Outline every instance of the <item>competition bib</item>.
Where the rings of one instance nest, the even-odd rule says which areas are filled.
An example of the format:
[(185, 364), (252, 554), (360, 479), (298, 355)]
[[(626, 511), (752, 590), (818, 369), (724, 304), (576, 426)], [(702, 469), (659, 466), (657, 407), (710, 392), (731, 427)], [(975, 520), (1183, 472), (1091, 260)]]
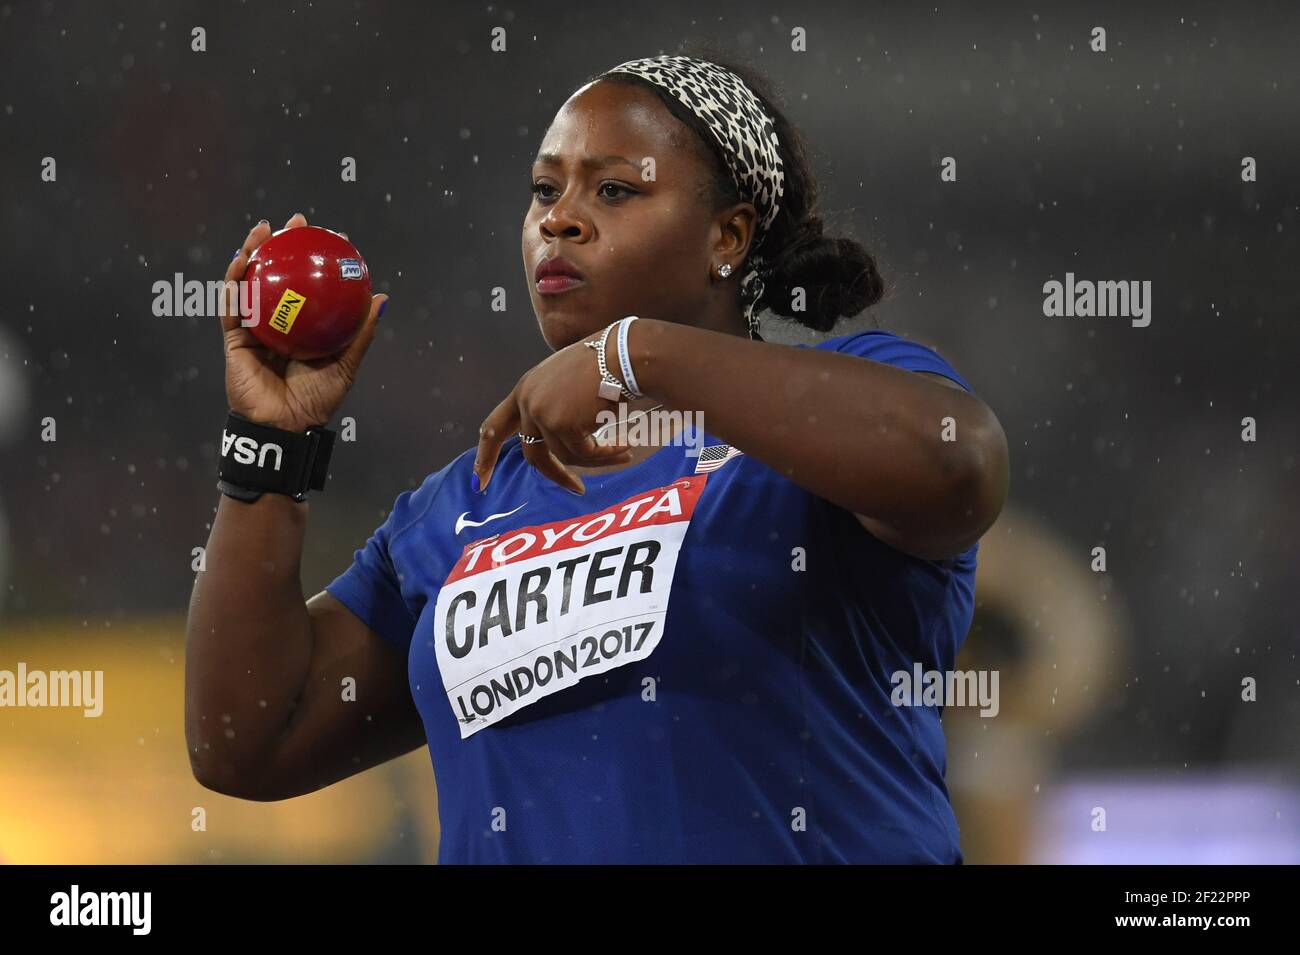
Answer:
[(678, 553), (709, 475), (698, 474), (632, 496), (606, 509), (566, 520), (513, 530), (468, 544), (440, 589), (434, 616), (434, 640), (440, 673), (463, 739), (580, 680), (651, 656), (662, 635)]

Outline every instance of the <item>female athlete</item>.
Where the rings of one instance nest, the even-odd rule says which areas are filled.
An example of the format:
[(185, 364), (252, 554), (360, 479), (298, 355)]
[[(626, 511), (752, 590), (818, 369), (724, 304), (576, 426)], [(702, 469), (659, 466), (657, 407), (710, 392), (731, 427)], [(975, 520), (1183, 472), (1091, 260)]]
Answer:
[[(1001, 511), (1008, 483), (1007, 443), (995, 415), (936, 352), (879, 329), (792, 347), (763, 340), (757, 325), (764, 310), (824, 332), (879, 300), (883, 281), (859, 243), (823, 234), (814, 179), (798, 134), (751, 72), (696, 57), (662, 56), (623, 63), (581, 87), (558, 111), (534, 160), (521, 251), (541, 334), (554, 353), (527, 372), (481, 423), (479, 443), (397, 498), (389, 517), (326, 590), (305, 601), (298, 575), (308, 506), (269, 477), (223, 464), (222, 496), (189, 611), (186, 719), (192, 769), (205, 787), (252, 800), (278, 800), (313, 791), (428, 743), (437, 782), (443, 862), (962, 862), (958, 829), (946, 789), (942, 706), (897, 691), (904, 676), (949, 672), (972, 618), (977, 542)], [(386, 300), (378, 294), (359, 337), (338, 357), (309, 363), (275, 360), (234, 319), (223, 319), (231, 430), (293, 450), (332, 419), (355, 378)], [(664, 422), (655, 441), (593, 438), (603, 414)], [(249, 233), (227, 276), (237, 280), (270, 228), (264, 221)]]

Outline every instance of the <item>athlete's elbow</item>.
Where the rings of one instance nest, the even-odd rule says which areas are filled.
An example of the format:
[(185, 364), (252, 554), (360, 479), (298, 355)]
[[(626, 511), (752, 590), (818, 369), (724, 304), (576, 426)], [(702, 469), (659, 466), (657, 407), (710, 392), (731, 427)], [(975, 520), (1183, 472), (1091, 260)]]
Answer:
[(261, 785), (254, 784), (249, 780), (236, 776), (217, 774), (196, 774), (194, 779), (205, 789), (223, 795), (243, 800), (259, 802), (275, 802), (291, 798), (291, 794)]
[(209, 750), (205, 753), (200, 751), (201, 747), (191, 746), (189, 752), (191, 772), (196, 782), (206, 790), (234, 798), (260, 802), (272, 802), (290, 798), (290, 793), (274, 785), (266, 774), (253, 771), (248, 767), (234, 764), (214, 758)]
[(1000, 424), (991, 411), (985, 409), (985, 413), (966, 425), (965, 434), (951, 444), (946, 460), (945, 476), (947, 484), (945, 498), (951, 502), (954, 513), (953, 528), (955, 537), (972, 544), (981, 537), (996, 520), (1005, 504), (1009, 483), (1009, 460), (1006, 438)]

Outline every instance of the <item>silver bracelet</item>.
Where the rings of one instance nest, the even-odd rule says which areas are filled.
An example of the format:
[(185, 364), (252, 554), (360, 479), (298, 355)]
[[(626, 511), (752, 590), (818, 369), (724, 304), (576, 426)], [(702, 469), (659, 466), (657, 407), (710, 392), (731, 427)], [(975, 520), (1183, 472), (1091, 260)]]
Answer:
[(605, 328), (599, 341), (587, 340), (584, 344), (596, 351), (599, 372), (601, 377), (601, 382), (598, 388), (598, 396), (607, 400), (618, 401), (621, 396), (631, 401), (640, 396), (627, 389), (622, 382), (610, 373), (605, 356), (605, 346), (610, 332), (619, 322), (613, 322)]

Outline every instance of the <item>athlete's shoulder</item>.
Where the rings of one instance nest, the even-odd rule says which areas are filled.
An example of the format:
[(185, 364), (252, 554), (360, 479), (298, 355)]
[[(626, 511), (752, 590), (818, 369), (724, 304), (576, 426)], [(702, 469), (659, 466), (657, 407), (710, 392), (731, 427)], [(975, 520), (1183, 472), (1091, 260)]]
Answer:
[(874, 348), (902, 337), (895, 333), (881, 329), (868, 329), (836, 336), (830, 336), (819, 340), (808, 346), (813, 348), (838, 351), (843, 350), (847, 347), (866, 348)]
[(498, 498), (506, 486), (518, 482), (520, 466), (524, 465), (518, 437), (512, 435), (501, 447), (486, 494), (481, 495), (472, 489), (473, 466), (477, 456), (477, 445), (467, 448), (438, 471), (428, 475), (419, 486), (399, 494), (389, 521), (393, 538), (403, 535), (410, 539), (411, 532), (421, 527), (452, 527), (456, 525), (456, 515)]
[(468, 485), (477, 448), (473, 447), (462, 452), (440, 469), (427, 475), (419, 485), (402, 492), (397, 497), (387, 523), (390, 530), (390, 542), (395, 542), (401, 537), (422, 524), (428, 516), (444, 507), (448, 491), (459, 480)]
[(863, 331), (826, 338), (807, 347), (850, 354), (914, 371), (919, 371), (942, 375), (954, 381), (968, 391), (973, 391), (970, 385), (935, 348), (883, 329), (870, 329)]

